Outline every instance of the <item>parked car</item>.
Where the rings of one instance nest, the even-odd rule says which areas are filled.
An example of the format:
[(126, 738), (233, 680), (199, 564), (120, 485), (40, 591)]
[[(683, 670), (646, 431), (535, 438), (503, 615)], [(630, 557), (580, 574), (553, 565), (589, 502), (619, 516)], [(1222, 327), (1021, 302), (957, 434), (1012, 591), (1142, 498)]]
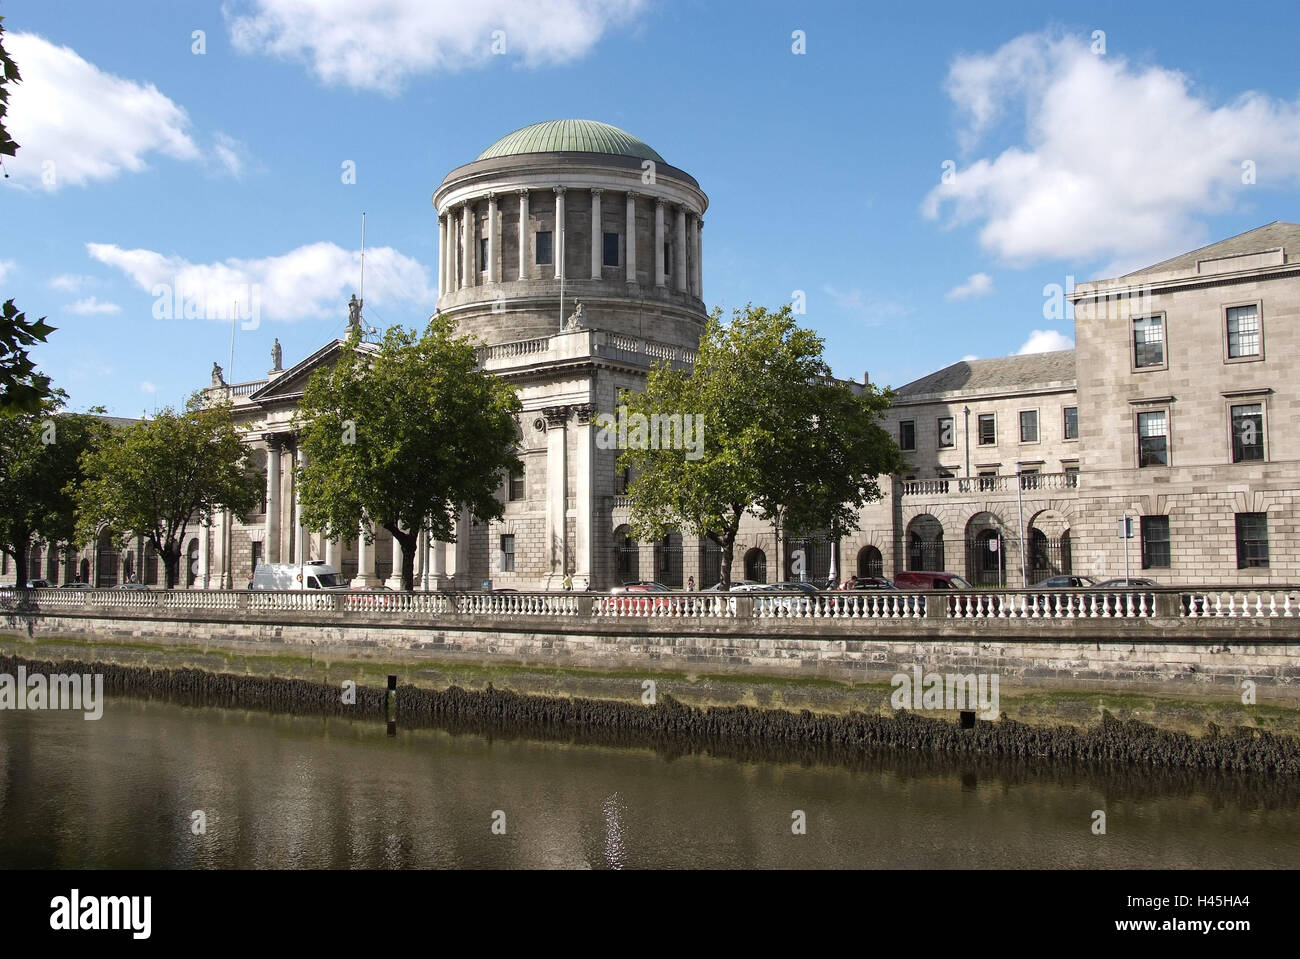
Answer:
[(70, 583), (63, 584), (58, 588), (65, 589), (77, 589), (88, 590), (93, 588), (89, 584), (80, 582)]
[(1049, 589), (1082, 588), (1100, 585), (1090, 576), (1058, 575), (1044, 580), (1031, 586), (1032, 589)]
[(26, 589), (39, 589), (52, 588), (50, 583), (44, 579), (34, 579), (27, 582)]
[[(602, 609), (607, 614), (616, 613), (629, 614), (642, 613), (667, 608), (667, 600), (658, 595), (672, 592), (666, 585), (651, 581), (635, 581), (612, 589), (610, 597), (602, 601)], [(647, 594), (654, 594), (654, 598)]]
[[(746, 588), (751, 588), (764, 585), (752, 580), (743, 579), (741, 580), (733, 580), (729, 586), (730, 591), (736, 591)], [(721, 581), (700, 591), (704, 592), (717, 592), (722, 591)]]
[(390, 608), (394, 599), (388, 595), (394, 592), (391, 588), (383, 585), (351, 587), (344, 598), (344, 609), (358, 611)]
[[(1134, 596), (1131, 601), (1136, 609), (1144, 606), (1149, 613), (1154, 613), (1156, 599), (1153, 593), (1140, 594), (1144, 599), (1140, 600), (1131, 591), (1133, 587), (1156, 587), (1160, 584), (1153, 579), (1142, 577), (1131, 577), (1127, 580), (1121, 577), (1100, 582), (1095, 585), (1100, 589), (1116, 591), (1096, 596), (1098, 613), (1104, 608), (1112, 615), (1124, 612), (1125, 595)], [(1087, 612), (1092, 612), (1090, 607)]]
[(947, 572), (917, 571), (900, 571), (895, 574), (893, 585), (900, 590), (965, 590), (974, 588), (969, 582), (959, 575)]
[(288, 563), (260, 563), (254, 571), (252, 588), (258, 590), (348, 590), (347, 586), (336, 569), (320, 561), (313, 561), (302, 564)]
[(117, 585), (112, 589), (121, 590), (149, 590), (150, 586), (140, 583), (135, 583), (129, 582)]
[(852, 577), (838, 588), (844, 591), (867, 590), (898, 590), (897, 586), (887, 578), (881, 577)]

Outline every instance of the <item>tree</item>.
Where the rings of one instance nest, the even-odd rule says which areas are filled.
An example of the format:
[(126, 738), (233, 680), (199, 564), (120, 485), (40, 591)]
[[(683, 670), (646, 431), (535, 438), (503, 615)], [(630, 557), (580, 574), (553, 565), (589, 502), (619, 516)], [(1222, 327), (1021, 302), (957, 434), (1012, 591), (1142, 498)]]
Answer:
[(478, 367), (474, 342), (456, 335), (453, 322), (436, 315), (422, 334), (398, 327), (389, 329), (378, 347), (362, 345), (354, 328), (335, 367), (312, 374), (298, 411), (306, 464), (298, 470), (304, 524), (332, 538), (352, 539), (362, 525), (368, 530), (387, 529), (403, 548), (402, 589), (413, 589), (415, 549), (422, 529), (438, 540), (454, 542), (453, 519), (462, 506), (483, 522), (502, 517), (504, 509), (497, 495), (504, 478), (522, 465), (513, 450), (519, 438), (516, 416), (522, 407), (512, 387)]
[(644, 393), (622, 393), (628, 424), (642, 414), (653, 436), (656, 422), (672, 422), (672, 416), (703, 415), (705, 429), (699, 449), (684, 452), (641, 441), (632, 428), (618, 465), (633, 471), (631, 525), (639, 538), (658, 538), (672, 525), (707, 538), (722, 548), (721, 583), (729, 588), (736, 536), (746, 511), (768, 523), (781, 517), (788, 532), (801, 533), (830, 527), (837, 531), (856, 529), (858, 509), (881, 496), (877, 477), (903, 469), (902, 453), (877, 418), (890, 406), (891, 394), (869, 385), (860, 392), (832, 377), (819, 335), (797, 326), (788, 305), (775, 312), (748, 305), (723, 326), (720, 309), (710, 315), (692, 371), (661, 366), (650, 372)]
[(236, 430), (228, 404), (205, 407), (201, 393), (194, 393), (180, 412), (167, 407), (150, 419), (112, 432), (102, 445), (83, 456), (83, 468), (87, 477), (79, 496), (78, 532), (83, 541), (93, 539), (102, 525), (114, 530), (122, 541), (133, 532), (147, 539), (164, 562), (166, 589), (176, 587), (183, 547), (189, 525), (207, 519), (223, 508), (239, 514), (249, 512), (261, 497), (263, 478), (250, 468), (247, 451)]
[(84, 478), (80, 458), (102, 440), (107, 428), (96, 416), (60, 412), (64, 396), (60, 393), (42, 402), (38, 412), (0, 418), (0, 538), (0, 549), (14, 559), (19, 585), (28, 580), (28, 557), (32, 539), (43, 539), (54, 549), (66, 548), (75, 539), (75, 491)]
[[(39, 412), (44, 402), (53, 397), (49, 377), (38, 373), (25, 348), (44, 341), (54, 329), (46, 324), (43, 317), (32, 323), (15, 307), (12, 299), (5, 302), (0, 312), (0, 416)], [(15, 156), (19, 145), (9, 136), (5, 124), (9, 92), (5, 86), (22, 81), (17, 66), (5, 50), (3, 44), (3, 17), (0, 17), (0, 155)]]

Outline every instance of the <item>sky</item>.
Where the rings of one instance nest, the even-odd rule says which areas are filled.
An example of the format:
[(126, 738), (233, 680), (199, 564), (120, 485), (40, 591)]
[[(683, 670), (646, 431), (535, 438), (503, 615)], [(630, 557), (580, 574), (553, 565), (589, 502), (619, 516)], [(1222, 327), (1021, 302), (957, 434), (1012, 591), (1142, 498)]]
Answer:
[[(227, 0), (223, 2), (0, 0), (6, 47), (24, 76), (10, 94), (9, 131), (21, 146), (0, 180), (0, 296), (58, 328), (32, 355), (79, 410), (101, 405), (121, 417), (181, 404), (219, 362), (231, 382), (261, 378), (278, 337), (287, 367), (344, 332), (347, 300), (358, 285), (362, 211), (366, 212), (366, 316), (372, 325), (422, 327), (435, 307), (437, 223), (430, 197), (444, 176), (505, 134), (533, 122), (577, 116), (623, 127), (696, 178), (710, 199), (703, 237), (704, 298), (709, 309), (801, 302), (836, 374), (895, 387), (956, 361), (1072, 346), (1073, 323), (1058, 294), (1074, 282), (1114, 276), (1275, 220), (1300, 221), (1300, 75), (1293, 66), (1300, 7), (1293, 4), (1135, 4), (951, 3), (901, 4), (664, 0)], [(197, 317), (156, 289), (199, 291)]]

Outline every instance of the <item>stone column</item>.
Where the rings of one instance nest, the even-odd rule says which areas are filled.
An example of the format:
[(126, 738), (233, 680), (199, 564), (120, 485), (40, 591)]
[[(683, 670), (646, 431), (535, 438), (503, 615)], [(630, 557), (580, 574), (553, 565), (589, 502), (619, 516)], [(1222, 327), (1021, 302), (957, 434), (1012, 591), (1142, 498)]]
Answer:
[(702, 280), (702, 230), (704, 223), (703, 218), (696, 216), (695, 244), (695, 293), (701, 300), (703, 299)]
[(477, 226), (475, 212), (473, 205), (467, 202), (463, 208), (464, 230), (463, 266), (464, 280), (463, 287), (473, 287), (478, 285), (477, 242)]
[(358, 568), (356, 577), (352, 580), (351, 585), (355, 587), (361, 587), (377, 585), (378, 581), (374, 574), (374, 564), (372, 555), (373, 543), (367, 543), (366, 536), (368, 531), (364, 522), (359, 525), (357, 541)]
[(324, 555), (325, 563), (336, 571), (340, 571), (340, 567), (338, 555), (338, 541), (335, 539), (326, 539), (324, 546)]
[(446, 542), (436, 540), (431, 542), (432, 560), (433, 586), (436, 590), (441, 588), (446, 576), (446, 559), (447, 555)]
[(637, 279), (636, 252), (636, 198), (638, 194), (634, 192), (628, 192), (626, 200), (626, 238), (625, 242), (626, 256), (626, 282), (635, 283)]
[(267, 445), (267, 478), (268, 490), (265, 520), (265, 562), (276, 563), (280, 562), (280, 533), (281, 487), (280, 464), (281, 450), (279, 438), (274, 434), (267, 433), (263, 435)]
[(601, 189), (593, 188), (591, 192), (592, 201), (591, 216), (591, 279), (598, 280), (602, 279), (603, 256), (603, 234), (601, 210)]
[(562, 186), (553, 187), (555, 195), (555, 224), (553, 238), (553, 251), (555, 262), (555, 279), (561, 279), (565, 278), (565, 198), (566, 188)]
[(546, 551), (548, 584), (557, 583), (564, 576), (568, 551), (566, 515), (567, 511), (567, 438), (566, 424), (570, 411), (568, 406), (546, 407), (543, 412), (547, 425), (547, 452)]
[(529, 216), (529, 191), (521, 188), (518, 192), (519, 198), (519, 239), (518, 262), (518, 280), (528, 280), (528, 255), (530, 243)]
[(595, 414), (593, 407), (587, 403), (576, 408), (576, 437), (577, 443), (575, 459), (576, 511), (575, 524), (574, 571), (575, 589), (583, 588), (592, 581), (595, 571), (595, 562), (593, 532), (595, 524), (593, 491), (595, 486), (595, 479), (593, 467), (593, 433), (592, 420)]
[(487, 232), (488, 242), (487, 281), (489, 285), (499, 282), (498, 269), (498, 263), (499, 259), (497, 250), (498, 232), (497, 228), (498, 210), (497, 197), (495, 193), (489, 193)]
[(198, 562), (199, 568), (196, 578), (196, 585), (202, 589), (209, 589), (210, 563), (210, 556), (212, 548), (211, 525), (207, 519), (200, 519), (200, 526), (201, 535), (200, 537)]
[(429, 543), (427, 530), (421, 529), (418, 535), (418, 556), (417, 571), (419, 578), (419, 588), (426, 593), (429, 589)]
[(675, 272), (675, 286), (678, 291), (685, 292), (687, 288), (687, 260), (686, 237), (686, 212), (684, 207), (679, 206), (677, 210), (676, 227)]
[(477, 585), (471, 579), (469, 564), (471, 526), (470, 513), (468, 507), (463, 507), (456, 522), (455, 560), (454, 580), (456, 587), (465, 589), (473, 588)]
[(395, 590), (402, 590), (402, 565), (404, 557), (404, 551), (399, 539), (395, 535), (392, 540), (392, 568), (389, 579), (385, 584)]
[(439, 277), (438, 284), (439, 296), (444, 295), (448, 292), (447, 275), (447, 245), (448, 231), (447, 218), (445, 214), (440, 214), (438, 218), (439, 228)]
[(664, 201), (656, 198), (655, 203), (654, 252), (655, 273), (654, 282), (656, 287), (663, 287), (665, 283), (664, 238)]
[[(294, 485), (294, 531), (295, 539), (294, 562), (302, 565), (310, 559), (309, 553), (307, 532), (302, 519), (302, 507), (298, 474), (295, 474)], [(296, 463), (300, 470), (306, 465), (306, 453), (299, 444), (296, 450)]]

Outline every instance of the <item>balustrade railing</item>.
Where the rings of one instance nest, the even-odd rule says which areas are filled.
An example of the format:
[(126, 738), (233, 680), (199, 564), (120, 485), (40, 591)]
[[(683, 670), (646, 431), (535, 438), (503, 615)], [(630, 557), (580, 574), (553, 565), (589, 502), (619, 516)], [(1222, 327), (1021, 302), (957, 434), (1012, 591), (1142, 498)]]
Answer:
[(259, 620), (287, 612), (336, 613), (345, 619), (354, 615), (415, 619), (458, 616), (509, 617), (559, 617), (571, 619), (742, 620), (1026, 620), (1105, 620), (1172, 621), (1244, 619), (1256, 620), (1300, 617), (1300, 587), (1281, 586), (1256, 589), (1232, 587), (1139, 587), (1115, 590), (1090, 588), (1045, 590), (831, 591), (812, 593), (756, 590), (729, 592), (623, 592), (612, 594), (588, 592), (405, 592), (381, 590), (296, 590), (34, 589), (0, 588), (0, 612), (11, 616), (39, 614), (42, 610), (113, 610), (242, 611)]
[(1026, 492), (1071, 490), (1079, 488), (1080, 474), (1076, 472), (1059, 473), (1029, 473), (966, 477), (947, 477), (907, 480), (902, 483), (902, 496), (933, 496), (1003, 493), (1016, 493), (1018, 481), (1020, 489)]

